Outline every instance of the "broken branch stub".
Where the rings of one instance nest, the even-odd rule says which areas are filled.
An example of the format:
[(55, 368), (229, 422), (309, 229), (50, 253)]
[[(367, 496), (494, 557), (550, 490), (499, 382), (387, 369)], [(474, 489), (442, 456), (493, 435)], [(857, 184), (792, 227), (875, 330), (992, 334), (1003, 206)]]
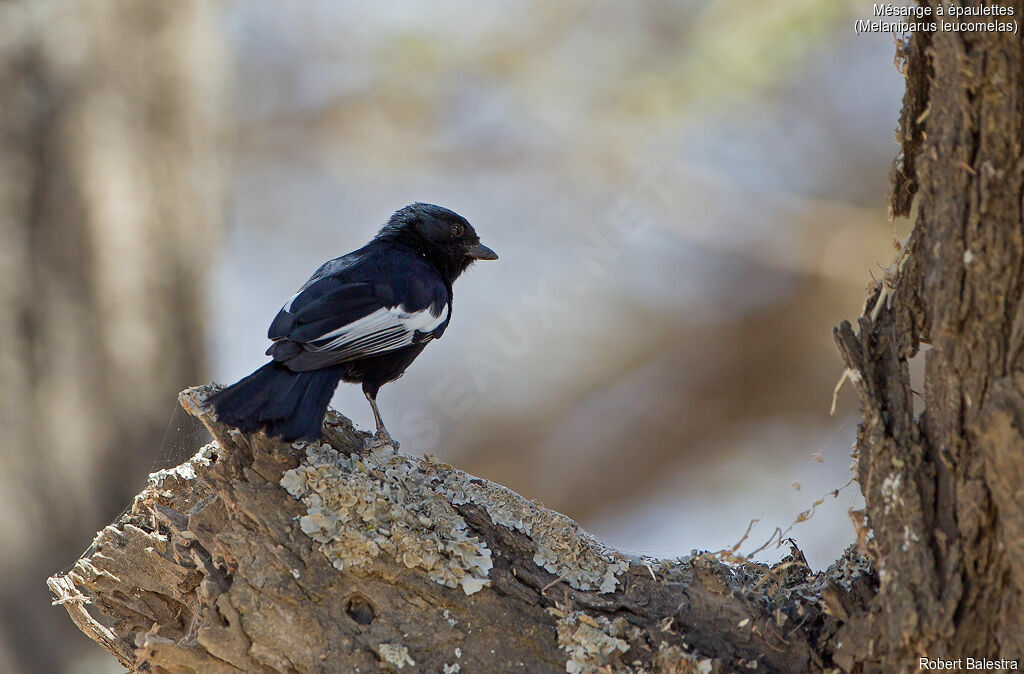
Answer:
[(388, 447), (364, 451), (364, 437), (345, 417), (330, 411), (320, 442), (288, 444), (221, 425), (204, 402), (215, 388), (205, 385), (181, 393), (181, 404), (208, 427), (215, 440), (177, 468), (154, 473), (127, 513), (98, 533), (91, 550), (68, 573), (50, 578), (48, 585), (79, 627), (129, 669), (174, 672), (289, 671), (599, 671), (715, 672), (757, 666), (757, 671), (819, 671), (830, 665), (831, 639), (852, 605), (863, 605), (874, 581), (866, 565), (851, 551), (826, 572), (816, 574), (792, 560), (773, 569), (753, 562), (726, 566), (709, 553), (671, 561), (630, 557), (597, 542), (567, 517), (544, 508), (503, 487), (437, 462), (404, 455)]

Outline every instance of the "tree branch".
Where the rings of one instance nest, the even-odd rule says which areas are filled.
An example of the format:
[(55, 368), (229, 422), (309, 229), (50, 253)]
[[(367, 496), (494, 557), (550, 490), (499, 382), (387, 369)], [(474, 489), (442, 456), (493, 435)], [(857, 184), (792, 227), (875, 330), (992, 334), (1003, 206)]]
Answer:
[(866, 564), (851, 551), (825, 573), (812, 574), (798, 555), (773, 568), (746, 562), (728, 566), (709, 553), (673, 561), (628, 557), (595, 541), (571, 520), (492, 483), (431, 460), (409, 457), (391, 449), (363, 450), (365, 436), (345, 418), (331, 411), (320, 443), (290, 445), (220, 425), (203, 404), (212, 386), (183, 391), (181, 403), (207, 426), (216, 440), (179, 467), (154, 473), (128, 513), (99, 533), (91, 550), (67, 574), (49, 579), (49, 586), (83, 630), (130, 669), (158, 671), (374, 671), (382, 668), (421, 671), (594, 671), (610, 665), (616, 671), (731, 671), (756, 665), (759, 671), (820, 671), (830, 664), (831, 640), (842, 619), (870, 597), (872, 580)]

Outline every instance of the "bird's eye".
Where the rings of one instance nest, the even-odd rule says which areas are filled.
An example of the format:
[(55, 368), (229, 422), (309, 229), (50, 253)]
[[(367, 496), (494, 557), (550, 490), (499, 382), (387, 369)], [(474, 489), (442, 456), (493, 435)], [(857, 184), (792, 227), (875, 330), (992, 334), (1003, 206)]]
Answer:
[(460, 224), (453, 224), (451, 230), (452, 236), (456, 238), (461, 237), (464, 232), (464, 227)]

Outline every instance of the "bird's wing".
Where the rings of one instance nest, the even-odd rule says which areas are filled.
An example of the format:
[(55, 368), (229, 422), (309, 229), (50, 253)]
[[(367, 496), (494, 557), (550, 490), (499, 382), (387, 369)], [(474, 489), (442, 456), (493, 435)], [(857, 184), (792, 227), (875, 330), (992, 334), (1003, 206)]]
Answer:
[(297, 371), (307, 371), (380, 354), (429, 340), (447, 322), (449, 311), (445, 287), (440, 278), (422, 278), (406, 275), (389, 282), (348, 282), (343, 277), (326, 276), (312, 282), (286, 303), (270, 326), (268, 336), (275, 342), (267, 353)]

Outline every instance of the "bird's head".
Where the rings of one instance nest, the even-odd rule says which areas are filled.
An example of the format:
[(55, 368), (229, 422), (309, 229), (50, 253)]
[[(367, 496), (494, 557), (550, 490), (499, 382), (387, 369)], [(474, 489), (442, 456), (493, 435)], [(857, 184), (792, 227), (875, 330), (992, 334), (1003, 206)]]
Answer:
[(450, 210), (436, 205), (418, 202), (398, 210), (381, 231), (377, 238), (400, 241), (414, 248), (437, 266), (452, 281), (475, 260), (496, 260), (499, 256), (482, 243), (474, 228), (465, 218)]

